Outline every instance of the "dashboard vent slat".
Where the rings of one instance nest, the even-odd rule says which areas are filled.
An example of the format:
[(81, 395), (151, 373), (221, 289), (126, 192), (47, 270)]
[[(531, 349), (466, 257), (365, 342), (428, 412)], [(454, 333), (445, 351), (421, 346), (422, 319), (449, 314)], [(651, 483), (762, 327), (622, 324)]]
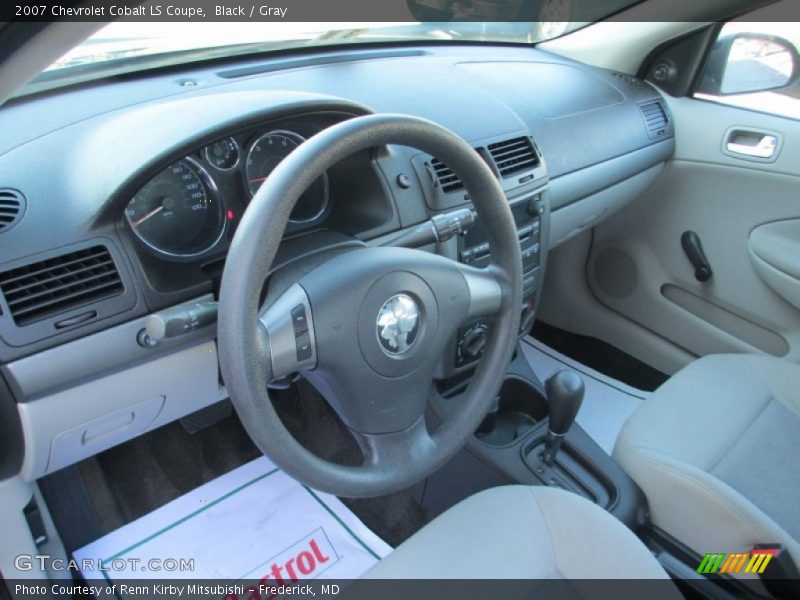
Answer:
[(486, 146), (497, 167), (498, 171), (503, 178), (515, 173), (522, 171), (535, 169), (540, 163), (540, 159), (529, 137), (519, 137), (490, 144)]
[(23, 215), (26, 205), (25, 197), (19, 191), (11, 189), (0, 189), (0, 233), (9, 229), (17, 223)]
[(0, 273), (0, 289), (6, 301), (11, 315), (17, 325), (21, 326), (94, 302), (121, 294), (125, 289), (109, 250), (104, 246), (98, 245), (16, 268)]
[(663, 104), (660, 99), (640, 105), (640, 109), (644, 118), (647, 131), (650, 138), (658, 137), (665, 134), (669, 120)]
[(439, 184), (444, 192), (447, 193), (463, 189), (463, 184), (458, 176), (446, 165), (437, 158), (433, 158), (430, 163)]

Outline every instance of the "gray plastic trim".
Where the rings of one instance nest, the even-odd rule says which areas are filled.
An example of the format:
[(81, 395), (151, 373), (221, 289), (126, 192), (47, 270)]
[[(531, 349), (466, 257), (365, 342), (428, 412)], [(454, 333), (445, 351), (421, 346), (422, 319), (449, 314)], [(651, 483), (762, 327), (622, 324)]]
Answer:
[(666, 299), (675, 304), (714, 327), (766, 353), (780, 357), (785, 356), (790, 350), (787, 340), (777, 333), (684, 289), (672, 284), (664, 284), (661, 290), (662, 294)]
[(219, 382), (216, 343), (206, 342), (91, 381), (18, 406), (25, 442), (25, 454), (20, 474), (26, 480), (30, 481), (107, 449), (225, 398), (227, 394)]
[(662, 171), (664, 163), (659, 163), (652, 167), (599, 192), (588, 196), (552, 212), (549, 239), (549, 244), (551, 249), (595, 227), (616, 213), (639, 197), (648, 187), (654, 183)]
[(647, 147), (550, 180), (551, 202), (551, 210), (554, 211), (636, 175), (657, 164), (662, 163), (669, 159), (673, 154), (675, 147), (674, 139), (670, 138)]
[(473, 268), (466, 265), (458, 264), (459, 268), (466, 282), (469, 291), (470, 299), (468, 318), (472, 318), (497, 314), (502, 303), (502, 289), (496, 278), (489, 271)]
[[(210, 326), (182, 337), (161, 341), (156, 348), (144, 348), (137, 343), (137, 334), (146, 327), (149, 315), (118, 326), (18, 360), (1, 368), (19, 402), (28, 402), (49, 393), (119, 370), (128, 368), (138, 363), (149, 360), (188, 344), (196, 344), (201, 341), (213, 339), (216, 333), (216, 326)], [(213, 300), (213, 296), (209, 294), (196, 298), (197, 302)]]
[[(268, 335), (272, 377), (275, 381), (296, 372), (316, 366), (316, 341), (314, 331), (314, 324), (311, 306), (308, 296), (302, 286), (295, 283), (259, 316), (260, 325), (265, 328)], [(298, 361), (297, 339), (293, 321), (292, 312), (298, 306), (304, 307), (310, 343), (311, 353), (308, 359)]]

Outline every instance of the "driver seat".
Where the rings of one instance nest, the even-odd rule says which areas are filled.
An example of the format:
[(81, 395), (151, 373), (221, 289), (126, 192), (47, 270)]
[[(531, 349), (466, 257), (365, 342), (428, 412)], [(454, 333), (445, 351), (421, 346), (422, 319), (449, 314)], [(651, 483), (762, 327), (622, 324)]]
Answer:
[(667, 579), (668, 575), (648, 549), (629, 529), (609, 513), (576, 494), (559, 489), (531, 486), (512, 485), (488, 489), (465, 500), (440, 515), (365, 574), (368, 579), (567, 579)]

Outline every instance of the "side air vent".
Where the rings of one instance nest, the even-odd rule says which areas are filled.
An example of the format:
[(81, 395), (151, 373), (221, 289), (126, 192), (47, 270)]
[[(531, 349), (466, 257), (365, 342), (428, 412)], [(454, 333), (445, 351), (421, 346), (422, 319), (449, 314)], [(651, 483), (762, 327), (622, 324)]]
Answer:
[(77, 307), (120, 294), (125, 290), (111, 255), (105, 246), (98, 245), (13, 269), (0, 273), (0, 290), (5, 298), (11, 315), (19, 327), (33, 322)]
[(26, 204), (24, 196), (16, 190), (10, 189), (0, 189), (0, 233), (9, 229), (15, 225), (23, 215)]
[(439, 184), (444, 192), (447, 193), (463, 189), (463, 184), (459, 177), (447, 166), (438, 159), (437, 158), (433, 158), (430, 163)]
[(530, 170), (538, 166), (540, 162), (538, 155), (529, 137), (519, 137), (512, 139), (494, 143), (487, 146), (489, 152), (497, 167), (498, 171), (503, 178), (520, 171)]
[(664, 135), (667, 131), (668, 117), (661, 100), (657, 100), (640, 105), (640, 107), (646, 126), (648, 134), (651, 139)]

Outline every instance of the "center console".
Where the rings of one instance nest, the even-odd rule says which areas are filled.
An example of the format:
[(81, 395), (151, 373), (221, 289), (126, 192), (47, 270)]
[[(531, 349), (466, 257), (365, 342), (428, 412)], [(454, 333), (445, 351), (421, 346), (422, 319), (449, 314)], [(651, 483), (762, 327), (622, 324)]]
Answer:
[[(554, 374), (545, 384), (533, 373), (519, 346), (503, 384), (488, 414), (465, 447), (453, 461), (427, 480), (421, 501), (434, 515), (466, 497), (487, 488), (510, 484), (541, 485), (566, 489), (582, 496), (609, 511), (632, 529), (638, 529), (647, 520), (647, 504), (642, 491), (605, 451), (574, 421), (583, 393), (582, 377), (574, 372), (564, 371)], [(432, 422), (446, 420), (450, 414), (459, 410), (460, 400), (469, 380), (465, 377), (441, 383), (430, 404)]]
[[(543, 383), (532, 370), (519, 345), (500, 390), (484, 420), (464, 449), (446, 466), (427, 480), (417, 491), (424, 506), (434, 514), (483, 489), (506, 484), (542, 485), (566, 489), (582, 496), (604, 508), (634, 529), (646, 521), (646, 501), (640, 489), (615, 462), (574, 420), (582, 401), (584, 386), (580, 376), (572, 372), (560, 372)], [(506, 194), (516, 226), (522, 256), (523, 298), (520, 307), (519, 344), (524, 344), (535, 319), (547, 262), (550, 210), (550, 194), (544, 161), (530, 138), (519, 138), (505, 142), (487, 143), (475, 149), (491, 166), (503, 166), (505, 159), (527, 145), (536, 156), (532, 167), (503, 178), (501, 168), (497, 168), (498, 178)], [(481, 318), (465, 324), (459, 331), (437, 377), (437, 391), (430, 403), (430, 425), (446, 420), (449, 415), (459, 410), (460, 400), (481, 357), (493, 323), (490, 318)], [(465, 232), (437, 248), (438, 252), (480, 269), (489, 265), (492, 250), (484, 224), (475, 216), (475, 223)], [(427, 197), (429, 206), (437, 212), (462, 206), (469, 198), (446, 167), (434, 160), (417, 163), (419, 167), (428, 167), (432, 185)]]
[[(519, 308), (521, 315), (520, 336), (524, 336), (533, 324), (546, 264), (549, 233), (549, 181), (546, 163), (536, 142), (527, 129), (476, 141), (472, 146), (494, 174), (508, 201), (514, 218), (522, 252), (524, 288), (523, 300)], [(426, 204), (433, 214), (443, 214), (470, 206), (471, 202), (468, 192), (456, 173), (435, 157), (425, 154), (418, 154), (412, 158), (412, 163), (422, 185)], [(468, 375), (482, 355), (492, 323), (490, 319), (479, 319), (465, 324), (452, 342), (436, 379), (445, 380), (460, 375)], [(491, 247), (485, 226), (477, 216), (475, 222), (464, 234), (436, 247), (436, 252), (478, 268), (488, 266), (491, 256)]]
[[(532, 326), (535, 315), (535, 309), (543, 273), (545, 248), (542, 224), (546, 214), (546, 191), (538, 191), (512, 202), (511, 207), (515, 221), (521, 249), (523, 266), (523, 301), (521, 306), (520, 335), (526, 334)], [(454, 360), (456, 368), (469, 366), (481, 357), (491, 323), (485, 319), (467, 325), (459, 331)], [(478, 218), (474, 226), (464, 235), (459, 237), (457, 250), (459, 262), (482, 268), (489, 264), (491, 248), (483, 225)]]

